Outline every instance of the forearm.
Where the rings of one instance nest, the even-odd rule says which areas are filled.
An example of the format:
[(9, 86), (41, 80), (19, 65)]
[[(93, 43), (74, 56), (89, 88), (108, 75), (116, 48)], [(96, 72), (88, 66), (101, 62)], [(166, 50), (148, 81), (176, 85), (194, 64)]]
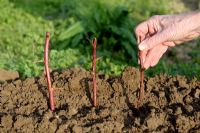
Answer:
[(194, 11), (194, 13), (193, 18), (195, 22), (194, 21), (195, 25), (195, 29), (194, 29), (200, 36), (200, 10), (196, 10), (198, 11)]
[(195, 35), (194, 36), (194, 38), (199, 36), (200, 34), (200, 10), (196, 10), (198, 11), (195, 11), (188, 13), (182, 15), (184, 16), (182, 20), (184, 22), (181, 22), (182, 28), (183, 26), (184, 31), (186, 31), (191, 34), (189, 36)]

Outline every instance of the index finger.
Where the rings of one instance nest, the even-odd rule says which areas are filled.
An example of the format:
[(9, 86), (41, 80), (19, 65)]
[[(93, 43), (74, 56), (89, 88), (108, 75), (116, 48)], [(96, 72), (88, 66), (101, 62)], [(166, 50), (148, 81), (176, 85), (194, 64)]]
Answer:
[(147, 21), (145, 21), (141, 23), (135, 28), (135, 33), (137, 38), (138, 44), (142, 42), (145, 38), (148, 33), (149, 32), (148, 27)]

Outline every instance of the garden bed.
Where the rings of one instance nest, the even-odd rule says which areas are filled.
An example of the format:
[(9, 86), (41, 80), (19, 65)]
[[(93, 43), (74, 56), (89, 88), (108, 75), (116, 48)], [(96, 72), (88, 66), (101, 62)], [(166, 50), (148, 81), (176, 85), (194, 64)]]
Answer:
[(154, 77), (145, 79), (145, 97), (143, 102), (143, 106), (137, 109), (135, 107), (138, 96), (139, 86), (139, 70), (132, 67), (127, 67), (120, 77), (109, 77), (103, 74), (98, 74), (97, 79), (97, 108), (93, 107), (92, 92), (93, 87), (92, 82), (92, 72), (90, 72), (80, 68), (73, 68), (61, 71), (54, 71), (51, 73), (52, 77), (52, 85), (54, 89), (55, 103), (56, 108), (53, 114), (49, 108), (48, 91), (45, 75), (35, 78), (28, 78), (23, 81), (19, 79), (13, 81), (9, 81), (0, 84), (0, 132), (78, 132), (104, 132), (108, 133), (113, 131), (118, 132), (150, 132), (154, 131), (159, 132), (196, 132), (200, 131), (200, 81), (196, 80), (195, 78), (190, 80), (180, 76), (176, 76), (174, 77), (160, 74)]

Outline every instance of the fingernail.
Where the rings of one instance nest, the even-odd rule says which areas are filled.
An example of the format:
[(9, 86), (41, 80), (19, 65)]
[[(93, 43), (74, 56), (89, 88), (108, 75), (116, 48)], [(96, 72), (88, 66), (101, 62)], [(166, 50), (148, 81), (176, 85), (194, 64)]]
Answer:
[(144, 44), (140, 44), (139, 46), (139, 50), (142, 50), (140, 51), (145, 50), (145, 48), (146, 48)]

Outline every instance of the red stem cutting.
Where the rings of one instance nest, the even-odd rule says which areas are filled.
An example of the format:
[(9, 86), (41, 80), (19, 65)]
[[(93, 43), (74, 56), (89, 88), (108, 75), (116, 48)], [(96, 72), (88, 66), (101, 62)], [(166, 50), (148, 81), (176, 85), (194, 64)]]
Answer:
[(139, 51), (139, 55), (140, 65), (140, 87), (139, 98), (137, 102), (137, 107), (138, 109), (141, 105), (143, 101), (144, 95), (144, 70), (145, 70), (143, 66), (145, 66), (143, 64), (142, 53), (143, 52)]
[[(145, 70), (144, 66), (144, 62), (142, 57), (143, 55), (142, 56), (142, 51), (139, 50), (138, 55), (140, 63), (140, 88), (139, 97), (137, 101), (137, 105), (136, 105), (138, 109), (142, 104), (144, 96), (144, 70)], [(137, 40), (138, 42), (139, 45), (141, 42), (142, 41), (140, 35)]]
[(96, 48), (97, 40), (95, 37), (92, 41), (93, 49), (93, 61), (92, 65), (93, 73), (93, 105), (96, 106), (97, 105), (96, 96), (96, 87), (97, 89), (96, 81)]
[(54, 91), (51, 85), (51, 81), (49, 69), (48, 60), (48, 51), (49, 47), (50, 33), (48, 32), (46, 32), (45, 48), (44, 51), (44, 58), (45, 70), (47, 78), (47, 82), (49, 94), (50, 104), (51, 111), (54, 111), (55, 110), (54, 101), (54, 94), (53, 90)]

